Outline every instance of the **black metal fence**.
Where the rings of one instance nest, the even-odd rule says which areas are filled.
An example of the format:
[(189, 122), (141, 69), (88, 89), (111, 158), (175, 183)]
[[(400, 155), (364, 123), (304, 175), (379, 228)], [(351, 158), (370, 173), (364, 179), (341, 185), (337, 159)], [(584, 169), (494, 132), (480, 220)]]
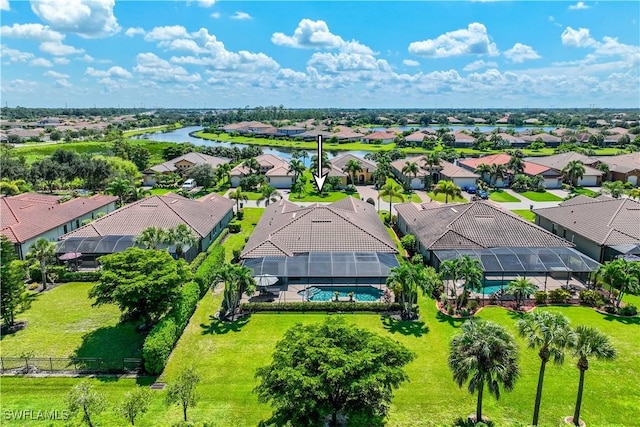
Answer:
[(87, 374), (137, 374), (143, 372), (143, 360), (140, 358), (131, 358), (113, 359), (80, 357), (74, 358), (33, 357), (0, 357), (0, 373), (5, 374), (43, 374), (52, 373)]

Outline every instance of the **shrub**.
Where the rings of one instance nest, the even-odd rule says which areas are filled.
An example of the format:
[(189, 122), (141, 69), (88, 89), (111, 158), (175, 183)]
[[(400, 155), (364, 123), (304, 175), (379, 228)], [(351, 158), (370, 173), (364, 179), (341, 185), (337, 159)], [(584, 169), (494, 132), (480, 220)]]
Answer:
[(470, 300), (468, 307), (470, 312), (475, 312), (478, 308), (479, 304), (477, 301), (473, 300), (471, 302)]
[(59, 282), (94, 282), (100, 280), (101, 271), (66, 271), (59, 277)]
[(240, 260), (240, 256), (242, 251), (243, 250), (239, 248), (235, 248), (232, 252), (233, 262), (237, 262)]
[(637, 315), (638, 311), (636, 306), (632, 304), (628, 304), (626, 305), (620, 309), (620, 314), (624, 316), (633, 316)]
[(345, 192), (349, 193), (353, 193), (357, 191), (356, 187), (352, 184), (350, 184), (345, 187)]
[(32, 281), (37, 282), (41, 282), (42, 280), (42, 275), (38, 264), (33, 264), (28, 267), (29, 278), (30, 277)]
[(559, 288), (548, 292), (548, 296), (551, 302), (554, 303), (567, 303), (571, 296), (571, 295), (567, 290)]
[(534, 294), (535, 303), (538, 304), (545, 304), (548, 296), (547, 293), (548, 292), (540, 291), (535, 291)]
[(610, 305), (606, 306), (605, 305), (604, 309), (607, 313), (611, 314), (615, 314), (616, 312), (616, 308), (613, 306), (608, 306)]
[(241, 230), (241, 223), (234, 221), (233, 221), (229, 223), (228, 228), (230, 233), (239, 233)]
[(195, 273), (193, 279), (198, 284), (200, 291), (200, 295), (204, 295), (211, 285), (220, 267), (224, 264), (225, 256), (225, 251), (223, 246), (217, 245), (210, 253), (206, 254), (206, 257)]
[(199, 267), (206, 258), (207, 256), (207, 252), (201, 252), (190, 262), (191, 271), (195, 273)]
[(593, 307), (600, 307), (604, 305), (604, 296), (597, 291), (591, 290), (583, 290), (579, 292), (579, 300), (581, 304)]
[(412, 253), (415, 253), (417, 248), (417, 242), (415, 236), (410, 234), (406, 234), (408, 235), (403, 236), (400, 241), (403, 248), (408, 251)]
[(276, 303), (242, 303), (240, 307), (242, 311), (255, 312), (265, 311), (286, 312), (377, 312), (400, 311), (402, 306), (398, 303), (389, 303), (375, 302), (369, 303), (355, 302), (351, 303), (337, 302), (298, 302)]
[(244, 211), (242, 210), (238, 210), (237, 214), (236, 212), (236, 217), (238, 220), (242, 220), (244, 217)]
[(151, 331), (144, 342), (143, 349), (143, 356), (145, 369), (150, 374), (159, 374), (162, 370), (167, 360), (178, 337), (178, 330), (174, 317), (168, 316), (158, 323)]
[(370, 204), (374, 206), (375, 206), (375, 200), (372, 198), (367, 198), (366, 203)]
[(196, 307), (200, 297), (200, 289), (197, 283), (191, 281), (184, 285), (181, 291), (180, 299), (172, 311), (173, 316), (175, 320), (178, 331), (181, 331), (187, 324)]

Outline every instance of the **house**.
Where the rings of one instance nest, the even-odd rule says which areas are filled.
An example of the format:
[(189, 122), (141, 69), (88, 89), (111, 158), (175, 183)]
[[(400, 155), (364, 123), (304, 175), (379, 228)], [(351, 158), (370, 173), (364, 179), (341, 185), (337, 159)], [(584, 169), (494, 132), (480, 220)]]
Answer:
[(486, 276), (489, 274), (503, 279), (507, 276), (544, 276), (544, 283), (548, 277), (563, 279), (572, 274), (585, 279), (598, 268), (598, 263), (574, 249), (574, 244), (489, 202), (477, 202), (444, 205), (432, 202), (423, 204), (409, 203), (395, 205), (398, 215), (398, 227), (401, 233), (415, 235), (420, 253), (437, 269), (443, 261), (458, 258), (464, 255), (479, 260)]
[(462, 124), (464, 123), (460, 120), (454, 117), (450, 116), (451, 117), (447, 117), (447, 120), (449, 124)]
[(78, 252), (84, 254), (83, 258), (90, 261), (102, 255), (122, 251), (129, 247), (134, 246), (136, 237), (140, 235), (145, 228), (154, 227), (163, 229), (174, 228), (180, 224), (184, 224), (194, 233), (198, 240), (196, 244), (189, 248), (185, 248), (185, 258), (189, 263), (200, 251), (205, 251), (227, 225), (233, 216), (234, 201), (214, 193), (193, 200), (171, 193), (146, 198), (122, 207), (88, 224), (61, 236), (57, 248), (58, 253)]
[[(425, 189), (426, 176), (430, 176), (430, 180), (432, 184), (436, 184), (441, 180), (447, 180), (452, 182), (461, 188), (475, 185), (480, 176), (474, 173), (464, 169), (447, 161), (441, 160), (439, 165), (431, 166), (427, 165), (424, 154), (416, 157), (396, 160), (391, 163), (392, 173), (401, 181), (409, 184), (412, 189)], [(402, 171), (407, 162), (411, 163), (414, 162), (418, 165), (418, 172), (416, 176), (407, 176)]]
[(46, 195), (31, 193), (25, 193), (14, 196), (6, 196), (0, 197), (0, 226), (2, 235), (4, 235), (13, 243), (19, 258), (24, 259), (30, 248), (38, 239), (56, 240), (64, 234), (81, 227), (82, 222), (88, 219), (95, 219), (99, 213), (105, 214), (114, 210), (117, 197), (106, 195), (97, 195), (89, 197), (80, 197), (65, 201), (62, 196)]
[(327, 140), (334, 135), (330, 132), (325, 130), (317, 129), (312, 129), (296, 135), (295, 136), (296, 139), (302, 139), (307, 141), (312, 140), (317, 140), (318, 136), (322, 136), (323, 139)]
[(295, 136), (305, 132), (306, 129), (303, 127), (291, 125), (287, 126), (284, 126), (277, 129), (279, 135), (290, 136)]
[(628, 182), (638, 187), (640, 180), (640, 152), (635, 152), (633, 153), (615, 156), (603, 156), (597, 158), (600, 162), (606, 164), (609, 168), (609, 172), (608, 177), (610, 181), (617, 181)]
[(453, 143), (454, 148), (455, 147), (471, 147), (473, 146), (475, 142), (475, 138), (472, 136), (460, 131), (455, 131), (453, 135), (455, 139)]
[(268, 206), (240, 255), (244, 265), (252, 270), (254, 276), (267, 275), (277, 276), (287, 287), (294, 285), (313, 285), (317, 287), (332, 285), (383, 285), (391, 268), (398, 266), (396, 255), (398, 251), (381, 221), (374, 206), (351, 197), (326, 205), (315, 204), (303, 208), (283, 199)]
[[(366, 160), (351, 154), (346, 154), (332, 159), (329, 161), (333, 166), (341, 171), (344, 171), (345, 167), (350, 160), (353, 160), (359, 163), (362, 170), (357, 172), (356, 177), (356, 182), (352, 184), (363, 184), (373, 182), (372, 174), (377, 168), (377, 162)], [(351, 173), (348, 171), (345, 172), (349, 178), (349, 183), (351, 180)]]
[(220, 129), (227, 133), (252, 134), (261, 134), (274, 127), (271, 125), (256, 121), (249, 121), (247, 122), (243, 122), (235, 123), (223, 126)]
[(152, 186), (156, 184), (156, 174), (168, 174), (177, 173), (184, 177), (193, 166), (204, 164), (210, 165), (214, 169), (223, 164), (229, 163), (229, 159), (217, 157), (195, 152), (190, 152), (183, 155), (157, 165), (150, 167), (143, 172), (143, 185)]
[(353, 142), (360, 141), (365, 135), (361, 133), (347, 127), (341, 127), (339, 131), (332, 134), (331, 137), (335, 137), (341, 142)]
[(528, 146), (533, 142), (540, 141), (544, 142), (546, 147), (555, 147), (559, 146), (563, 142), (562, 138), (546, 133), (536, 133), (538, 134), (526, 135), (522, 136), (522, 138)]
[(364, 136), (361, 139), (362, 142), (372, 144), (388, 144), (393, 142), (396, 136), (395, 132), (385, 131), (377, 131)]
[(436, 141), (437, 137), (435, 133), (432, 129), (427, 130), (423, 130), (417, 131), (405, 137), (405, 140), (410, 143), (414, 143), (419, 144), (423, 142), (425, 138), (430, 139)]
[[(260, 166), (260, 173), (265, 175), (270, 186), (281, 189), (286, 188), (290, 188), (293, 183), (293, 175), (289, 173), (289, 163), (283, 159), (274, 155), (268, 154), (263, 154), (255, 158)], [(238, 187), (242, 177), (247, 176), (251, 171), (241, 163), (230, 171), (230, 179), (232, 187)]]
[[(585, 171), (583, 177), (576, 181), (578, 185), (587, 187), (600, 185), (602, 178), (603, 172), (597, 169), (596, 168), (600, 161), (597, 158), (588, 156), (574, 152), (566, 152), (548, 156), (529, 158), (525, 159), (529, 162), (548, 167), (556, 171), (559, 175), (563, 175), (562, 170), (568, 165), (570, 161), (579, 161), (583, 163)], [(549, 188), (558, 188), (556, 187), (546, 187)]]
[(510, 146), (516, 148), (524, 147), (529, 145), (529, 143), (519, 136), (515, 136), (507, 133), (498, 133), (497, 136), (504, 141)]
[(624, 249), (619, 248), (625, 245), (640, 245), (640, 203), (626, 198), (616, 199), (605, 196), (600, 196), (596, 199), (580, 195), (563, 202), (555, 207), (535, 209), (536, 224), (547, 230), (572, 242), (576, 245), (576, 249), (590, 257), (601, 262), (610, 260), (623, 253)]
[(62, 122), (57, 118), (44, 118), (37, 122), (35, 126), (40, 127), (50, 128), (59, 126)]

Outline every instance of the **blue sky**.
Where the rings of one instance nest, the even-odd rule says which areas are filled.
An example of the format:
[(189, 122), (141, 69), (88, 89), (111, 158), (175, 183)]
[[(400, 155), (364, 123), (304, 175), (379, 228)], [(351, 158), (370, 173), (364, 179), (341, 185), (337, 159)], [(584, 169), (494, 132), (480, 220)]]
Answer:
[(389, 2), (375, 1), (341, 2), (265, 1), (253, 2), (202, 0), (180, 1), (52, 0), (25, 1), (0, 0), (1, 26), (1, 104), (30, 107), (97, 106), (211, 108), (281, 105), (287, 107), (404, 108), (478, 108), (575, 107), (640, 108), (640, 2), (483, 1), (459, 2)]

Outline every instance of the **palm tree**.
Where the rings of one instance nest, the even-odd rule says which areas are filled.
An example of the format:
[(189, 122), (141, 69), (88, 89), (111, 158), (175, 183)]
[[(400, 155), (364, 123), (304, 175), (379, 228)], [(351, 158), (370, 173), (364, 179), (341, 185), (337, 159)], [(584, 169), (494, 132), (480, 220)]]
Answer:
[(354, 159), (350, 159), (345, 165), (343, 168), (343, 171), (351, 174), (351, 181), (354, 186), (357, 182), (356, 176), (357, 172), (361, 172), (363, 170), (361, 165), (359, 161)]
[(579, 160), (573, 160), (568, 162), (568, 164), (561, 170), (566, 180), (570, 182), (571, 185), (575, 187), (577, 184), (578, 180), (584, 176), (585, 170), (583, 163)]
[(555, 364), (559, 365), (563, 363), (564, 359), (564, 350), (572, 347), (575, 343), (576, 335), (570, 327), (568, 318), (558, 312), (536, 311), (530, 314), (526, 314), (518, 321), (516, 325), (519, 335), (523, 337), (527, 342), (530, 349), (539, 349), (538, 354), (541, 360), (534, 410), (532, 425), (537, 426), (541, 401), (542, 391), (546, 365), (552, 356)]
[[(419, 171), (419, 168), (416, 162), (413, 162), (405, 161), (405, 164), (402, 169), (402, 173), (406, 176), (408, 176), (413, 175), (414, 179), (416, 177)], [(411, 182), (409, 179), (409, 183)]]
[(256, 174), (260, 171), (260, 165), (256, 159), (252, 157), (252, 158), (247, 159), (241, 164), (249, 170), (249, 174), (251, 175)]
[(610, 195), (612, 197), (616, 198), (620, 198), (624, 193), (625, 189), (624, 185), (622, 181), (616, 181), (614, 182), (607, 182), (603, 183), (602, 188), (603, 192)]
[(464, 280), (463, 290), (457, 301), (457, 309), (459, 309), (466, 305), (470, 291), (478, 292), (482, 290), (482, 284), (484, 273), (479, 260), (470, 258), (468, 255), (464, 255), (456, 259), (457, 269), (460, 278)]
[(330, 169), (331, 165), (329, 161), (328, 156), (326, 152), (323, 152), (322, 155), (321, 164), (319, 168), (318, 165), (318, 157), (319, 156), (315, 155), (311, 157), (310, 169), (312, 173), (320, 174), (326, 169)]
[(460, 197), (462, 193), (460, 188), (451, 181), (440, 181), (437, 185), (433, 192), (435, 194), (445, 194), (445, 203), (449, 203), (448, 202), (449, 197), (455, 198)]
[(476, 171), (483, 179), (488, 178), (491, 183), (491, 181), (492, 167), (485, 163), (481, 163), (481, 164), (477, 166)]
[(288, 171), (288, 173), (293, 173), (294, 177), (293, 182), (297, 180), (299, 176), (303, 174), (306, 168), (305, 167), (301, 160), (296, 159), (292, 159), (289, 164), (290, 165)]
[(451, 342), (448, 363), (449, 367), (453, 374), (454, 380), (460, 387), (469, 380), (468, 391), (472, 394), (477, 391), (476, 422), (482, 422), (482, 405), (484, 388), (486, 383), (489, 392), (499, 399), (500, 395), (500, 385), (506, 391), (512, 391), (520, 372), (517, 362), (518, 352), (514, 339), (505, 328), (492, 322), (480, 320), (475, 318), (467, 321), (463, 324), (461, 333), (457, 334)]
[(252, 275), (252, 270), (243, 266), (235, 264), (226, 264), (218, 270), (215, 279), (216, 282), (224, 282), (223, 303), (221, 313), (222, 317), (227, 317), (231, 313), (231, 321), (235, 321), (235, 315), (244, 292), (250, 296), (255, 292), (256, 287), (256, 283)]
[(532, 282), (525, 278), (519, 278), (508, 283), (506, 293), (514, 296), (516, 303), (516, 309), (519, 309), (522, 304), (527, 297), (535, 292), (537, 288)]
[(610, 171), (610, 168), (608, 164), (604, 163), (600, 163), (599, 165), (598, 163), (597, 169), (604, 173), (605, 180), (608, 175)]
[(513, 175), (524, 174), (524, 170), (525, 166), (522, 157), (512, 156), (507, 164), (507, 168), (510, 169)]
[(403, 191), (401, 186), (394, 182), (389, 182), (382, 186), (379, 192), (379, 197), (389, 197), (389, 222), (391, 225), (392, 209), (392, 202), (394, 198), (398, 199), (402, 202), (404, 202), (404, 198)]
[[(616, 299), (613, 302), (618, 309), (625, 293), (636, 294), (640, 294), (640, 263), (636, 262), (630, 262), (621, 257), (600, 266), (596, 274), (600, 282), (609, 286), (610, 290), (610, 295)], [(615, 296), (614, 289), (617, 290), (617, 297)]]
[(589, 357), (594, 357), (599, 360), (613, 360), (617, 356), (617, 352), (610, 342), (608, 336), (604, 334), (596, 328), (580, 325), (575, 329), (576, 337), (576, 343), (574, 351), (574, 357), (578, 357), (577, 367), (580, 371), (580, 376), (576, 404), (573, 419), (573, 424), (579, 427), (580, 414), (584, 383), (584, 375), (589, 366)]
[(432, 173), (434, 172), (434, 168), (440, 168), (441, 160), (439, 152), (435, 151), (430, 153), (426, 156), (422, 157), (421, 160), (425, 164), (420, 168), (427, 172), (425, 175), (425, 187), (429, 190), (432, 184)]
[(242, 188), (239, 186), (235, 191), (231, 191), (228, 196), (229, 196), (229, 198), (236, 201), (236, 212), (240, 211), (239, 210), (239, 207), (240, 201), (246, 201), (248, 200), (248, 196), (242, 192)]
[(505, 165), (499, 164), (492, 164), (490, 167), (490, 182), (494, 185), (496, 185), (499, 178), (504, 179), (506, 175), (507, 169)]
[(175, 245), (175, 254), (178, 259), (182, 257), (184, 253), (184, 247), (187, 246), (191, 247), (197, 243), (198, 239), (192, 229), (183, 223), (173, 228), (168, 229), (166, 233), (165, 242), (169, 245)]
[(265, 200), (265, 206), (268, 206), (270, 202), (277, 202), (278, 198), (282, 199), (282, 195), (278, 191), (277, 189), (271, 186), (267, 185), (261, 187), (261, 195), (257, 202), (258, 207), (261, 201)]
[(144, 229), (142, 231), (135, 239), (135, 243), (141, 246), (146, 249), (156, 249), (158, 246), (166, 241), (166, 231), (161, 228), (152, 226)]
[(219, 165), (216, 170), (216, 172), (218, 176), (218, 181), (229, 182), (230, 179), (229, 174), (231, 170), (231, 166), (229, 163), (226, 163)]
[(291, 188), (292, 193), (293, 192), (297, 192), (298, 194), (298, 198), (301, 198), (304, 193), (306, 193), (306, 179), (302, 176), (301, 176), (294, 182)]
[(385, 284), (391, 289), (398, 298), (402, 308), (402, 313), (401, 315), (404, 320), (411, 320), (414, 316), (414, 306), (417, 302), (418, 290), (422, 291), (423, 295), (430, 295), (440, 281), (439, 277), (432, 267), (426, 267), (420, 264), (412, 264), (408, 262), (404, 262), (398, 267), (392, 268)]
[(105, 193), (112, 194), (118, 197), (118, 206), (122, 206), (124, 202), (126, 197), (130, 195), (136, 191), (134, 185), (126, 179), (117, 177), (111, 181), (105, 189)]
[(52, 242), (44, 238), (40, 238), (30, 247), (29, 251), (26, 255), (26, 259), (38, 262), (42, 278), (43, 291), (46, 290), (47, 284), (47, 264), (55, 259), (55, 244)]
[(151, 191), (148, 190), (142, 187), (140, 187), (135, 190), (132, 195), (135, 201), (140, 200), (152, 194)]
[[(451, 280), (454, 284), (452, 291), (452, 296), (455, 297), (455, 283), (460, 277), (458, 261), (457, 260), (446, 260), (441, 263), (439, 269), (440, 274), (443, 280), (448, 283), (448, 280)], [(448, 289), (445, 289), (445, 295), (449, 295)]]

